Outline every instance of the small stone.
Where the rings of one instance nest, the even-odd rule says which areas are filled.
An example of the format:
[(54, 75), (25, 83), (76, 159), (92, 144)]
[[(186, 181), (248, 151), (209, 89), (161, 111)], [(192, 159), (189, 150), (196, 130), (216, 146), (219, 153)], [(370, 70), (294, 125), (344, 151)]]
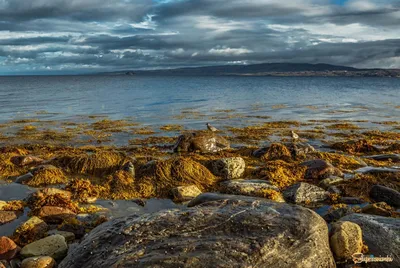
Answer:
[(378, 185), (376, 185), (371, 188), (370, 195), (371, 198), (378, 202), (385, 202), (391, 206), (400, 207), (400, 192), (397, 191), (393, 189), (384, 186)]
[(183, 202), (188, 201), (194, 198), (202, 193), (200, 189), (195, 185), (192, 185), (188, 186), (182, 186), (174, 188), (171, 190), (172, 196), (173, 194), (174, 201), (179, 202)]
[(38, 257), (31, 257), (23, 260), (21, 264), (21, 268), (51, 268), (55, 267), (56, 263), (54, 259), (48, 256), (42, 256)]
[(61, 235), (52, 235), (34, 242), (23, 247), (20, 253), (24, 258), (42, 256), (49, 256), (57, 260), (65, 257), (68, 251), (68, 247), (64, 237)]
[(8, 238), (8, 237), (3, 236), (1, 237), (0, 238), (0, 260), (9, 260), (13, 258), (16, 254), (18, 250), (18, 248), (14, 241)]
[(212, 162), (212, 171), (214, 175), (223, 177), (225, 179), (236, 179), (240, 178), (244, 174), (245, 168), (245, 161), (240, 157), (233, 157), (231, 158), (223, 158)]
[(18, 216), (16, 212), (12, 211), (0, 211), (0, 225), (2, 225), (12, 221), (18, 218)]
[(6, 203), (8, 202), (0, 200), (0, 212), (3, 208), (4, 207), (8, 204)]
[(370, 204), (362, 208), (361, 212), (367, 214), (382, 216), (387, 217), (391, 215), (391, 210), (393, 209), (384, 202), (380, 202), (378, 203)]
[(363, 247), (362, 232), (360, 226), (354, 223), (346, 221), (341, 222), (333, 223), (332, 227), (330, 239), (330, 245), (336, 259), (339, 260), (351, 260), (353, 254), (361, 252)]
[(340, 170), (336, 168), (330, 163), (324, 160), (320, 159), (315, 159), (317, 160), (312, 160), (304, 162), (299, 165), (303, 166), (307, 166), (308, 168), (305, 175), (305, 179), (315, 179), (322, 180), (332, 176), (343, 177), (344, 175)]
[(39, 211), (37, 216), (41, 218), (46, 222), (51, 223), (62, 223), (63, 221), (71, 219), (76, 217), (76, 214), (67, 208), (51, 206), (43, 206)]
[(301, 182), (303, 183), (298, 183), (291, 186), (286, 189), (283, 193), (284, 197), (287, 201), (292, 202), (298, 204), (310, 204), (315, 203), (322, 202), (328, 199), (329, 195), (329, 193), (323, 189), (317, 186), (311, 184), (305, 183)]
[(35, 241), (44, 237), (45, 237), (48, 226), (44, 221), (39, 218), (35, 216), (33, 216), (25, 222), (20, 225), (15, 231), (13, 235), (13, 239), (21, 246), (24, 246)]
[(52, 230), (46, 233), (50, 236), (51, 235), (62, 235), (65, 239), (67, 243), (73, 242), (75, 239), (75, 234), (71, 232), (62, 231), (56, 230)]
[(320, 180), (319, 186), (325, 189), (328, 189), (330, 186), (338, 184), (344, 181), (344, 179), (340, 177), (337, 177), (333, 176), (335, 177), (330, 177), (322, 180), (321, 182)]

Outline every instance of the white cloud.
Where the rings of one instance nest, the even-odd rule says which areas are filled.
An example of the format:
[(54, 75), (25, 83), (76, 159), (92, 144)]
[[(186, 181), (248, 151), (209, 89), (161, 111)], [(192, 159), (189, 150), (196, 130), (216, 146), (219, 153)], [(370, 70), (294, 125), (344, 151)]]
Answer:
[(245, 48), (231, 48), (224, 46), (223, 47), (219, 47), (213, 48), (208, 51), (209, 54), (221, 56), (230, 56), (235, 55), (233, 56), (245, 54), (254, 52)]

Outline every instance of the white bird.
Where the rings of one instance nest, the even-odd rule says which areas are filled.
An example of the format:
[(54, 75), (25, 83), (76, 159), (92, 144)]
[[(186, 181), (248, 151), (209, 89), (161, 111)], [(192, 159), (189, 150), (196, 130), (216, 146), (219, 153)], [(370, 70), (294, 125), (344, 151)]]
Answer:
[(209, 130), (213, 132), (217, 132), (218, 130), (218, 129), (212, 126), (208, 123), (206, 123), (206, 125), (208, 129)]
[(297, 134), (293, 131), (291, 131), (291, 134), (294, 141), (297, 141), (299, 139), (299, 135)]

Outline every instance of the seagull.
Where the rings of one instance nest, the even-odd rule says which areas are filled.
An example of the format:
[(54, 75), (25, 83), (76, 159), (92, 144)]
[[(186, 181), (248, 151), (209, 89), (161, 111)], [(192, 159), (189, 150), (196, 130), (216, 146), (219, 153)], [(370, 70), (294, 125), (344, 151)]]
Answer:
[(217, 132), (218, 130), (218, 129), (212, 126), (208, 123), (206, 123), (206, 125), (208, 129), (209, 130), (213, 132)]
[(293, 131), (291, 131), (291, 134), (294, 141), (297, 141), (299, 139), (299, 135), (297, 134)]

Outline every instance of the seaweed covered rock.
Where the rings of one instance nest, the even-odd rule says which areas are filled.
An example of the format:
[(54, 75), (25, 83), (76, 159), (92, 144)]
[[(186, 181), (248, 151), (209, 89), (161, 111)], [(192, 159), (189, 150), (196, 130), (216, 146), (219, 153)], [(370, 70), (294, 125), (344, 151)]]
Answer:
[(290, 151), (293, 158), (296, 159), (303, 159), (309, 154), (315, 152), (315, 148), (311, 145), (307, 143), (304, 143), (294, 142), (286, 145), (289, 150)]
[(228, 180), (241, 178), (245, 171), (245, 162), (243, 158), (239, 157), (232, 157), (230, 158), (224, 158), (212, 161), (212, 171), (216, 176), (220, 176)]
[(307, 168), (305, 175), (305, 179), (320, 180), (326, 179), (327, 178), (333, 176), (343, 177), (344, 175), (343, 173), (328, 162), (321, 159), (314, 159), (316, 160), (312, 160), (304, 162), (299, 165), (304, 166), (308, 167)]
[(291, 186), (286, 189), (283, 193), (284, 196), (287, 201), (292, 202), (298, 204), (310, 204), (317, 203), (325, 201), (329, 198), (329, 193), (323, 189), (314, 185), (302, 182), (303, 183), (298, 183)]
[(375, 267), (400, 267), (400, 220), (396, 218), (383, 217), (379, 216), (362, 214), (355, 213), (342, 218), (341, 221), (349, 221), (357, 224), (361, 227), (363, 240), (368, 247), (368, 254), (371, 254), (375, 256), (389, 256), (393, 258), (393, 262), (388, 263), (382, 262)]
[(178, 137), (178, 139), (174, 147), (174, 152), (194, 152), (209, 153), (213, 153), (221, 151), (225, 149), (229, 149), (230, 145), (228, 141), (224, 138), (212, 132), (197, 131), (199, 132), (186, 133)]
[(232, 194), (250, 196), (266, 198), (278, 202), (285, 202), (277, 187), (273, 185), (269, 182), (264, 180), (231, 180), (229, 181), (225, 181), (220, 184), (220, 192), (228, 194)]
[(100, 195), (102, 191), (103, 187), (93, 185), (90, 180), (82, 179), (76, 179), (71, 181), (66, 185), (65, 190), (69, 191), (72, 195), (72, 199), (82, 203), (94, 203)]
[(335, 258), (339, 260), (351, 260), (353, 254), (362, 252), (363, 244), (362, 235), (362, 231), (359, 225), (355, 223), (350, 222), (346, 221), (339, 221), (341, 222), (333, 223), (332, 227), (330, 239), (330, 245), (334, 254)]
[(400, 192), (397, 191), (393, 189), (380, 185), (377, 185), (373, 186), (370, 192), (370, 197), (376, 201), (379, 202), (381, 201), (393, 206), (398, 207), (400, 207)]
[(191, 185), (189, 186), (180, 186), (172, 189), (171, 191), (173, 198), (175, 202), (182, 202), (191, 200), (196, 197), (202, 193), (200, 189), (196, 186), (195, 185)]
[(33, 216), (25, 222), (18, 226), (14, 233), (12, 237), (13, 239), (18, 245), (23, 246), (33, 242), (46, 236), (46, 233), (49, 227), (48, 226), (44, 221), (39, 218), (35, 216)]
[[(30, 171), (30, 172), (33, 176), (29, 179), (24, 179), (22, 183), (30, 186), (37, 187), (55, 184), (62, 184), (67, 182), (67, 179), (62, 170), (54, 166), (50, 165), (42, 165), (37, 167)], [(22, 178), (17, 179), (20, 181), (21, 179)]]
[(346, 152), (352, 154), (358, 153), (362, 153), (379, 152), (380, 150), (376, 147), (369, 141), (364, 139), (360, 140), (354, 141), (341, 142), (335, 143), (330, 146), (333, 149)]
[(351, 169), (351, 170), (367, 166), (367, 164), (361, 159), (353, 156), (345, 155), (341, 153), (323, 152), (311, 152), (307, 157), (308, 160), (319, 159), (325, 160), (326, 161), (341, 169)]
[(90, 267), (253, 267), (336, 267), (329, 247), (328, 232), (327, 226), (323, 219), (314, 212), (305, 208), (279, 203), (263, 201), (251, 198), (247, 201), (241, 200), (225, 200), (208, 203), (202, 206), (181, 210), (166, 210), (151, 214), (147, 214), (140, 216), (134, 215), (122, 218), (115, 219), (96, 228), (75, 248), (70, 251), (68, 255), (60, 264), (59, 268)]
[(270, 146), (262, 148), (253, 152), (253, 155), (260, 158), (265, 161), (279, 160), (290, 161), (292, 157), (291, 153), (287, 147), (283, 144), (279, 143), (272, 143)]
[(156, 193), (158, 197), (168, 197), (172, 188), (183, 186), (196, 185), (202, 192), (211, 188), (220, 180), (212, 174), (206, 167), (197, 162), (185, 157), (174, 157), (166, 160), (153, 161), (141, 167), (138, 171), (138, 176), (135, 182), (143, 198), (154, 197)]

